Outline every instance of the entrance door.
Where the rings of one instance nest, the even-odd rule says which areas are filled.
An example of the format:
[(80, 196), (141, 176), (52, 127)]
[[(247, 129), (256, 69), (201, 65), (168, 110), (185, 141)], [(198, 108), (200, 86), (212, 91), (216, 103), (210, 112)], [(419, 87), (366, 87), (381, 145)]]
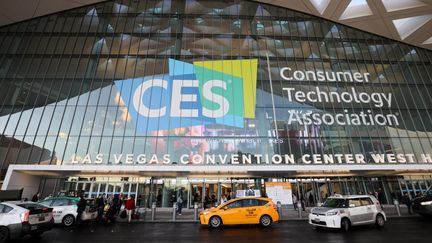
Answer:
[(222, 196), (230, 198), (231, 188), (231, 183), (213, 182), (192, 182), (189, 187), (190, 191), (189, 196), (189, 202), (188, 206), (193, 209), (194, 203), (198, 203), (198, 208), (208, 208), (220, 205)]
[(191, 183), (190, 186), (191, 193), (189, 194), (190, 196), (189, 200), (190, 202), (189, 207), (193, 207), (194, 203), (198, 203), (198, 207), (201, 208), (209, 208), (215, 206), (218, 202), (218, 198), (220, 198), (218, 191), (218, 183), (207, 183), (204, 182), (200, 183)]
[(80, 192), (84, 192), (84, 197), (88, 198), (92, 196), (91, 195), (90, 189), (92, 188), (91, 185), (92, 182), (79, 182), (76, 184), (76, 188), (75, 191), (78, 192), (78, 196), (77, 194), (78, 197)]

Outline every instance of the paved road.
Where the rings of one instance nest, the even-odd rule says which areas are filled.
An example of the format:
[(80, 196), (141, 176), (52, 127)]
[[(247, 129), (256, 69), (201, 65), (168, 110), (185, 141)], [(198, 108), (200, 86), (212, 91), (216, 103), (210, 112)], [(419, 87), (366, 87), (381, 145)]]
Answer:
[(374, 243), (383, 242), (389, 242), (393, 243), (400, 242), (414, 242), (418, 243), (423, 242), (431, 243), (431, 238), (432, 220), (426, 220), (419, 217), (411, 218), (392, 218), (388, 220), (386, 227), (380, 230), (372, 227), (358, 227), (347, 233), (343, 233), (335, 230), (324, 230), (314, 231), (304, 220), (298, 221), (286, 221), (275, 224), (270, 228), (262, 228), (258, 226), (247, 226), (225, 227), (221, 229), (212, 230), (194, 223), (119, 223), (111, 225), (89, 225), (74, 229), (69, 229), (61, 227), (57, 227), (51, 231), (46, 233), (40, 238), (36, 240), (28, 238), (11, 241), (15, 243), (22, 242), (71, 242), (75, 243), (92, 242), (121, 242), (125, 243), (144, 242), (234, 242), (266, 242), (270, 243), (279, 242), (294, 242), (298, 243), (315, 242), (351, 242), (349, 243), (362, 242)]

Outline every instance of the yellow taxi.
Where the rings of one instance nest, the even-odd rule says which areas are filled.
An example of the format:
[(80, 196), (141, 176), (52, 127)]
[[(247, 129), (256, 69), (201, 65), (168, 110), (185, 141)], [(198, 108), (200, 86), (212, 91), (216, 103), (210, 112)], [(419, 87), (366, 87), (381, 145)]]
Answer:
[(200, 213), (200, 225), (207, 225), (213, 228), (217, 228), (224, 224), (225, 225), (248, 224), (259, 224), (265, 227), (271, 226), (272, 222), (277, 222), (279, 219), (279, 215), (277, 211), (276, 206), (270, 198), (254, 197), (247, 197), (243, 198), (239, 198), (231, 200), (215, 208), (208, 209)]

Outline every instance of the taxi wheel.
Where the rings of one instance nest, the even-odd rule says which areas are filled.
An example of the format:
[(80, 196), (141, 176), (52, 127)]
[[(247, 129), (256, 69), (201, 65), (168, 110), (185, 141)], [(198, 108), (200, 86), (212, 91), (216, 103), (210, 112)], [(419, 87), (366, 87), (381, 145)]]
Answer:
[(346, 232), (349, 231), (351, 225), (349, 219), (345, 218), (344, 217), (341, 221), (341, 227), (342, 231)]
[(270, 216), (266, 215), (264, 215), (260, 218), (260, 222), (261, 226), (266, 227), (270, 226), (272, 224), (272, 220)]
[(376, 217), (376, 225), (379, 229), (380, 228), (384, 227), (385, 221), (384, 217), (382, 216), (384, 215), (378, 214)]
[(222, 221), (220, 217), (218, 216), (212, 216), (209, 221), (209, 225), (213, 228), (217, 228), (221, 226), (222, 225)]
[(75, 219), (73, 215), (68, 215), (64, 216), (62, 220), (62, 224), (67, 227), (69, 227), (73, 225), (75, 221)]
[(6, 242), (9, 238), (9, 231), (7, 227), (0, 227), (0, 243), (2, 243)]

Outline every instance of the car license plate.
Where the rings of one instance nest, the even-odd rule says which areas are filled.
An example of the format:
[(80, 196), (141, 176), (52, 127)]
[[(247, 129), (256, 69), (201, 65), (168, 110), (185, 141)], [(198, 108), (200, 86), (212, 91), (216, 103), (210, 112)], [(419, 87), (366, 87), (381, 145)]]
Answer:
[(37, 230), (37, 226), (32, 226), (31, 225), (30, 230)]
[(320, 222), (320, 219), (319, 218), (315, 218), (311, 221), (318, 223)]
[(46, 220), (45, 219), (45, 217), (39, 217), (39, 222), (42, 221)]

